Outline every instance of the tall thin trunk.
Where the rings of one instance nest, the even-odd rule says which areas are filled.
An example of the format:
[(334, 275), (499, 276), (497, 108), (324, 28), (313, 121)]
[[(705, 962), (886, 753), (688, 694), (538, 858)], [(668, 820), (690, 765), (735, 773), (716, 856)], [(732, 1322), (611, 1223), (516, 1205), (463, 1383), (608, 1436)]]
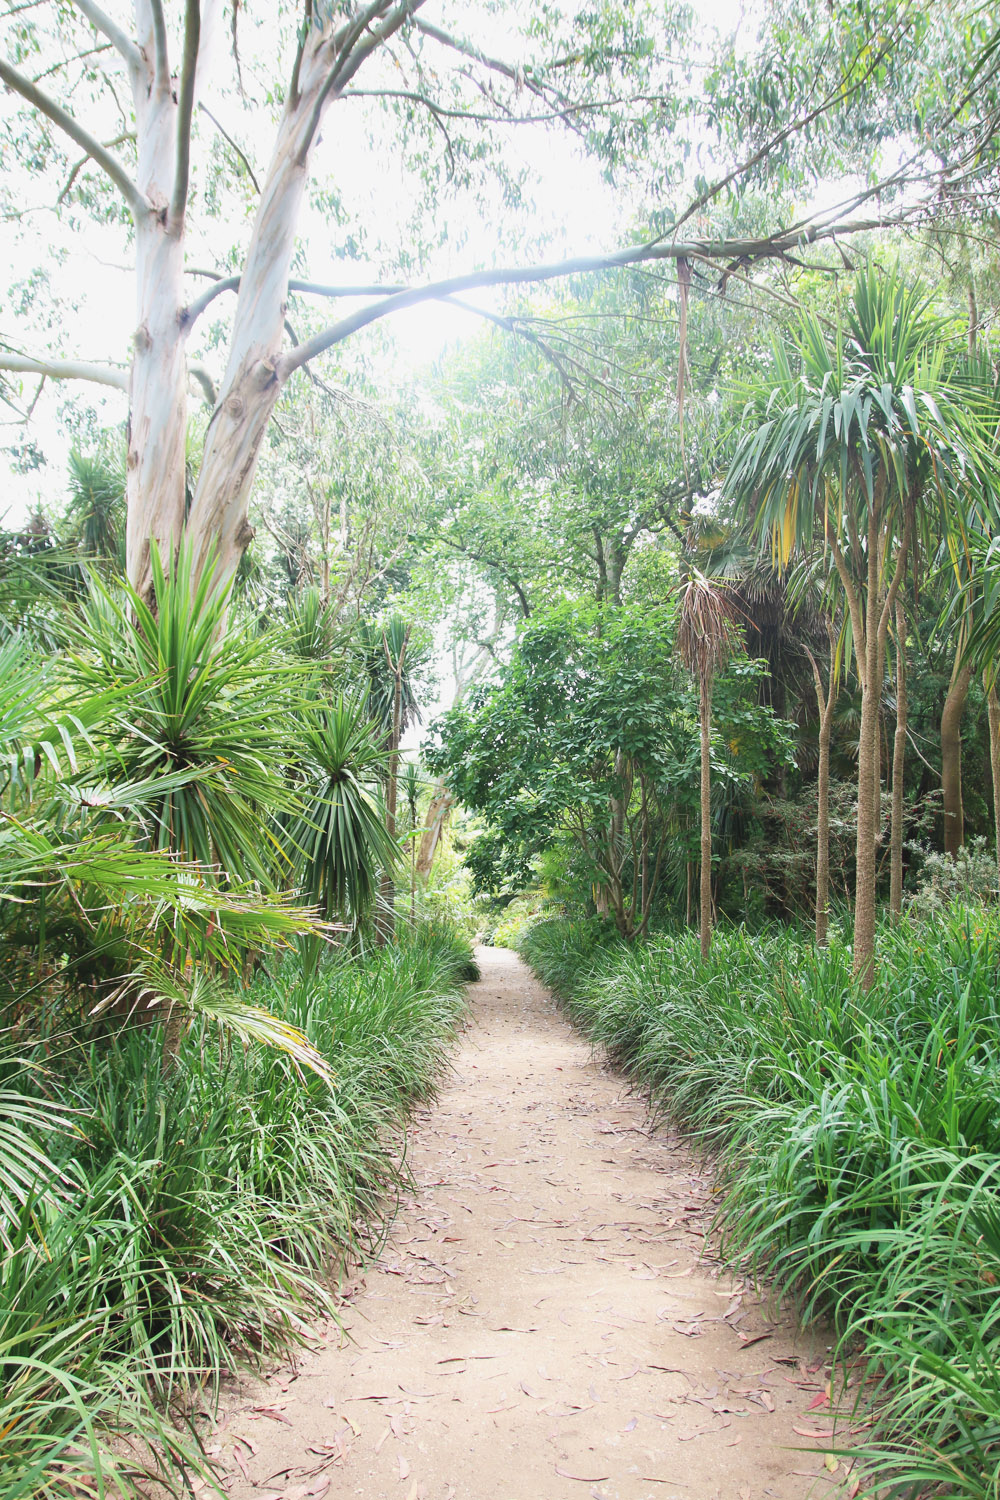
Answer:
[(454, 803), (454, 796), (440, 780), (434, 788), (426, 818), (425, 826), (421, 837), (417, 861), (417, 872), (424, 879), (430, 874), (437, 849)]
[(940, 730), (942, 764), (941, 779), (943, 806), (943, 839), (945, 853), (954, 860), (964, 844), (964, 815), (962, 791), (962, 755), (961, 722), (972, 678), (972, 668), (970, 664), (960, 665), (964, 644), (964, 635), (959, 643), (951, 678), (941, 715)]
[(879, 608), (878, 507), (870, 508), (867, 544), (867, 590), (863, 647), (866, 665), (863, 684), (858, 754), (858, 820), (856, 842), (856, 874), (853, 972), (867, 989), (874, 980), (874, 959), (877, 813), (876, 791), (877, 740), (881, 690), (878, 645)]
[(836, 648), (832, 625), (828, 622), (827, 626), (830, 645), (828, 684), (825, 693), (818, 666), (811, 652), (806, 648), (812, 667), (819, 719), (817, 789), (817, 825), (815, 935), (817, 945), (823, 947), (827, 945), (829, 921), (829, 796), (830, 764), (833, 712), (836, 699), (835, 654)]
[(701, 681), (700, 708), (701, 781), (700, 790), (701, 838), (700, 901), (700, 935), (702, 960), (707, 961), (710, 953), (712, 930), (712, 892), (711, 863), (712, 853), (710, 741), (712, 684), (710, 678), (703, 676)]
[[(386, 828), (391, 838), (396, 839), (399, 748), (401, 735), (402, 657), (395, 672), (391, 735), (389, 751), (386, 798)], [(379, 909), (376, 924), (376, 940), (379, 946), (384, 946), (394, 934), (396, 918), (395, 907), (395, 882), (392, 870), (385, 870), (381, 877)]]
[(998, 696), (995, 679), (984, 673), (984, 685), (986, 689), (989, 730), (991, 775), (994, 807), (994, 823), (996, 854), (998, 865), (998, 888), (1000, 888), (1000, 696)]
[(907, 729), (906, 638), (905, 612), (901, 599), (897, 597), (895, 609), (896, 641), (896, 724), (893, 749), (892, 778), (892, 811), (890, 853), (890, 911), (896, 919), (902, 914), (902, 866), (905, 750)]

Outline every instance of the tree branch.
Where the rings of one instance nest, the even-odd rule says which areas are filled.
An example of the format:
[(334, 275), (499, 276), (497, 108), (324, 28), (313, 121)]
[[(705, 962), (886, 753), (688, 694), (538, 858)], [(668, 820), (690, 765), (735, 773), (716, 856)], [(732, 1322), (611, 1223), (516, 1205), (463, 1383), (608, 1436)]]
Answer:
[(76, 379), (100, 384), (127, 391), (129, 381), (128, 372), (114, 367), (73, 360), (47, 360), (22, 355), (0, 348), (0, 370), (38, 375), (51, 379)]
[(170, 89), (170, 68), (165, 18), (161, 0), (147, 0), (151, 14), (155, 56), (155, 78), (158, 89), (166, 91)]
[(253, 168), (247, 156), (232, 137), (202, 101), (198, 101), (198, 107), (210, 120), (223, 138), (230, 146), (244, 166), (258, 195), (260, 194), (260, 186)]
[[(407, 290), (405, 285), (375, 283), (352, 285), (329, 285), (294, 279), (288, 281), (288, 291), (334, 299), (345, 297), (386, 295)], [(187, 274), (211, 278), (215, 283), (186, 307), (181, 316), (182, 325), (188, 330), (216, 297), (230, 291), (238, 292), (241, 280), (240, 276), (223, 277), (221, 273), (199, 268), (187, 268)]]
[(810, 225), (757, 239), (663, 243), (659, 241), (629, 247), (603, 255), (577, 257), (554, 263), (472, 272), (388, 295), (319, 333), (282, 358), (278, 371), (279, 379), (286, 379), (295, 369), (366, 326), (390, 314), (421, 303), (480, 288), (541, 282), (576, 274), (617, 269), (656, 260), (702, 259), (710, 260), (783, 258), (793, 249), (833, 236), (885, 228), (890, 221), (883, 218), (832, 225)]
[[(79, 173), (90, 157), (85, 155), (74, 164), (67, 180), (56, 201), (57, 204), (61, 203), (69, 194)], [(109, 149), (135, 139), (135, 132), (126, 132), (103, 144)]]
[(178, 92), (177, 145), (174, 183), (168, 219), (168, 231), (178, 235), (183, 225), (189, 185), (191, 135), (195, 84), (201, 29), (200, 0), (186, 0), (181, 76)]
[(323, 111), (328, 100), (333, 93), (342, 89), (357, 73), (368, 57), (398, 31), (401, 27), (426, 0), (405, 0), (387, 15), (381, 25), (371, 30), (362, 44), (357, 43), (372, 19), (385, 9), (385, 0), (376, 0), (363, 14), (342, 48), (316, 100), (299, 153), (299, 162), (304, 162), (319, 126)]
[(137, 43), (110, 17), (92, 0), (72, 0), (76, 7), (99, 33), (103, 34), (124, 59), (132, 71), (137, 73), (141, 70), (143, 63), (142, 53)]
[(99, 141), (57, 103), (4, 60), (0, 59), (0, 78), (12, 91), (21, 95), (30, 105), (48, 118), (77, 144), (102, 169), (123, 195), (135, 218), (139, 219), (150, 211), (149, 203), (121, 165)]

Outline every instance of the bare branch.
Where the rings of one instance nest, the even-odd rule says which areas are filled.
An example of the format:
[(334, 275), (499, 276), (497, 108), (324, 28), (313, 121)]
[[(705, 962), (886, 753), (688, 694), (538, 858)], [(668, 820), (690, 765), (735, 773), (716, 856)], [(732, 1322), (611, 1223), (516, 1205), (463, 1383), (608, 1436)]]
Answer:
[[(79, 173), (90, 158), (88, 154), (78, 160), (71, 169), (70, 174), (65, 185), (59, 194), (56, 203), (62, 203), (70, 192)], [(126, 132), (103, 144), (107, 150), (135, 139), (135, 132)]]
[(0, 58), (0, 79), (13, 91), (21, 95), (30, 105), (48, 118), (60, 129), (80, 146), (83, 151), (100, 166), (122, 194), (137, 220), (150, 211), (149, 203), (121, 165), (99, 141), (62, 107), (5, 61)]
[(170, 89), (170, 71), (167, 36), (162, 0), (147, 0), (151, 14), (155, 54), (155, 76), (158, 89), (165, 91)]
[(72, 0), (76, 7), (99, 33), (103, 34), (124, 59), (133, 72), (139, 72), (144, 64), (139, 45), (109, 16), (91, 0)]
[(574, 274), (590, 273), (660, 260), (749, 260), (784, 258), (793, 250), (837, 234), (844, 235), (883, 228), (897, 221), (882, 217), (870, 220), (806, 226), (760, 238), (722, 241), (654, 242), (631, 246), (603, 255), (576, 257), (564, 261), (521, 268), (505, 268), (468, 273), (389, 295), (320, 332), (283, 357), (278, 368), (279, 379), (284, 379), (300, 366), (362, 328), (390, 314), (421, 303), (480, 288), (543, 282)]
[(114, 367), (73, 360), (48, 360), (26, 356), (0, 348), (0, 370), (37, 375), (54, 380), (72, 379), (105, 385), (124, 391), (128, 390), (128, 372)]
[[(389, 284), (329, 285), (293, 279), (288, 282), (288, 291), (334, 299), (346, 297), (386, 295), (407, 290), (405, 285)], [(241, 280), (240, 276), (223, 277), (221, 273), (199, 268), (187, 268), (187, 274), (211, 278), (215, 284), (188, 305), (182, 314), (182, 323), (187, 330), (191, 328), (196, 320), (219, 295), (230, 291), (238, 292)]]
[[(299, 154), (299, 160), (304, 162), (317, 131), (327, 100), (335, 93), (343, 89), (357, 73), (369, 56), (389, 40), (426, 0), (403, 0), (394, 10), (390, 10), (380, 25), (370, 30), (362, 43), (358, 43), (358, 34), (363, 34), (359, 26), (350, 44), (343, 47), (315, 103)], [(385, 0), (378, 0), (364, 13), (366, 26), (369, 18), (385, 10)]]
[(261, 190), (258, 180), (249, 159), (233, 138), (225, 129), (216, 117), (203, 102), (199, 100), (198, 107), (209, 119), (224, 139), (228, 143), (244, 166), (258, 195)]
[(181, 76), (178, 91), (177, 143), (174, 184), (168, 220), (168, 232), (179, 233), (183, 225), (189, 186), (191, 136), (195, 85), (201, 26), (200, 0), (186, 0)]
[(113, 50), (110, 43), (104, 42), (69, 57), (64, 57), (55, 62), (38, 74), (33, 75), (32, 82), (37, 85), (46, 78), (69, 67), (74, 63), (82, 63), (88, 58)]

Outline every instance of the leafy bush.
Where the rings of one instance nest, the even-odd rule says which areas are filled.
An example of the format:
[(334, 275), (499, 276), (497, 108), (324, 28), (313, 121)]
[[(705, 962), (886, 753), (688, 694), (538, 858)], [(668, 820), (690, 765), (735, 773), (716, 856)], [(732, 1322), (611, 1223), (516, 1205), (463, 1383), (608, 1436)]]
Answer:
[(719, 1226), (729, 1255), (772, 1278), (779, 1293), (793, 1294), (805, 1317), (830, 1316), (842, 1334), (844, 1351), (862, 1341), (869, 1356), (869, 1381), (855, 1395), (872, 1403), (878, 1425), (862, 1450), (874, 1494), (913, 1495), (926, 1483), (946, 1486), (939, 1492), (996, 1499), (1000, 1489), (1000, 1315), (995, 1291), (1000, 1282), (1000, 1066), (996, 1044), (1000, 1019), (1000, 931), (995, 917), (960, 915), (882, 931), (879, 979), (867, 994), (851, 982), (851, 951), (838, 941), (822, 952), (782, 929), (758, 934), (722, 929), (704, 966), (694, 932), (663, 934), (635, 947), (612, 940), (596, 924), (542, 923), (525, 934), (521, 952), (563, 999), (573, 1019), (649, 1092), (653, 1108), (669, 1113), (715, 1152), (725, 1193)]
[(936, 916), (958, 905), (975, 907), (996, 904), (998, 890), (998, 871), (995, 851), (989, 847), (985, 837), (979, 836), (964, 844), (955, 858), (931, 849), (917, 848), (923, 861), (916, 890), (910, 899), (909, 910), (914, 917)]
[(109, 1039), (60, 1031), (42, 1040), (35, 1057), (8, 1058), (7, 1068), (28, 1100), (68, 1099), (77, 1109), (65, 1130), (43, 1134), (26, 1104), (22, 1137), (50, 1167), (33, 1193), (5, 1199), (7, 1252), (0, 1262), (0, 1426), (8, 1435), (0, 1449), (0, 1492), (5, 1496), (71, 1496), (113, 1479), (125, 1494), (134, 1494), (140, 1467), (108, 1447), (108, 1431), (135, 1435), (171, 1466), (198, 1465), (197, 1447), (181, 1440), (158, 1413), (196, 1377), (210, 1396), (222, 1370), (237, 1360), (254, 1363), (297, 1342), (310, 1312), (332, 1312), (331, 1272), (379, 1243), (405, 1180), (403, 1132), (412, 1105), (431, 1096), (446, 1064), (446, 1046), (463, 1018), (461, 984), (473, 966), (468, 946), (442, 925), (405, 934), (400, 944), (359, 959), (342, 949), (315, 966), (292, 957), (254, 983), (248, 998), (302, 1031), (327, 1060), (335, 1082), (298, 1071), (292, 1058), (272, 1050), (223, 1048), (205, 1020), (189, 1029), (169, 1070), (161, 1068), (161, 1027), (132, 1027)]

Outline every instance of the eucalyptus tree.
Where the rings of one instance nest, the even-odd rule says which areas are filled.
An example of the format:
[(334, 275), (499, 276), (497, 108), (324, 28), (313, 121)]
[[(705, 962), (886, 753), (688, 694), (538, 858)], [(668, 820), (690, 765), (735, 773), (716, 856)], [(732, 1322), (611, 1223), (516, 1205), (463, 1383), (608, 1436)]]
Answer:
[(824, 548), (837, 573), (845, 602), (862, 699), (858, 752), (858, 810), (853, 972), (869, 985), (874, 973), (875, 890), (880, 788), (878, 736), (888, 633), (922, 513), (929, 506), (937, 513), (948, 482), (960, 483), (962, 434), (957, 415), (939, 399), (946, 362), (944, 330), (920, 287), (908, 286), (899, 272), (868, 267), (855, 281), (840, 324), (831, 331), (814, 315), (803, 315), (790, 347), (776, 346), (773, 367), (762, 374), (746, 406), (742, 430), (726, 480), (727, 492), (748, 507), (761, 534), (770, 537), (777, 556), (787, 561), (796, 546)]
[[(911, 64), (921, 56), (911, 19), (878, 12), (842, 35), (817, 6), (817, 26), (829, 51), (817, 98), (778, 100), (790, 109), (743, 154), (725, 128), (710, 181), (685, 182), (683, 125), (704, 118), (703, 88), (687, 86), (687, 76), (702, 58), (693, 44), (678, 66), (665, 39), (689, 39), (685, 7), (623, 4), (580, 11), (553, 5), (517, 21), (510, 56), (497, 56), (493, 7), (404, 0), (292, 5), (259, 18), (221, 0), (187, 0), (183, 8), (149, 0), (107, 11), (92, 0), (53, 7), (12, 6), (7, 15), (0, 78), (21, 107), (6, 129), (11, 155), (44, 171), (59, 212), (118, 226), (134, 248), (135, 327), (130, 349), (112, 363), (8, 346), (0, 352), (0, 370), (41, 380), (78, 379), (128, 393), (129, 411), (127, 554), (129, 581), (148, 603), (152, 588), (151, 539), (168, 560), (185, 534), (198, 572), (210, 557), (225, 579), (232, 575), (251, 535), (248, 505), (262, 439), (281, 393), (300, 370), (355, 333), (404, 308), (487, 286), (524, 284), (628, 264), (717, 262), (730, 274), (758, 258), (783, 258), (806, 244), (886, 222), (867, 208), (873, 189), (849, 190), (842, 210), (787, 222), (776, 207), (770, 227), (704, 238), (695, 224), (706, 206), (732, 198), (794, 140), (811, 141), (825, 118), (876, 98), (900, 48)], [(422, 281), (416, 269), (425, 247), (410, 241), (387, 257), (398, 277), (365, 268), (359, 280), (335, 286), (299, 278), (297, 237), (323, 130), (334, 108), (340, 116), (371, 97), (388, 111), (389, 129), (378, 143), (441, 193), (450, 177), (487, 207), (493, 182), (512, 201), (520, 192), (516, 169), (503, 154), (513, 128), (568, 130), (603, 157), (607, 171), (653, 168), (655, 218), (640, 241), (559, 262), (483, 267)], [(361, 304), (295, 342), (285, 337), (290, 297), (361, 298)], [(225, 362), (218, 380), (195, 355), (198, 323), (220, 297), (236, 297), (231, 324), (215, 334)], [(209, 412), (201, 461), (188, 497), (184, 456), (191, 379), (205, 395)], [(212, 218), (235, 187), (243, 201), (228, 217), (241, 225), (237, 245), (220, 248)], [(734, 120), (729, 73), (706, 74), (717, 121)], [(908, 172), (895, 171), (886, 191), (927, 176), (920, 144)], [(348, 222), (343, 237), (348, 253), (376, 238), (368, 224)], [(254, 168), (255, 142), (270, 131), (263, 170)], [(924, 205), (900, 197), (897, 218), (907, 220)], [(968, 67), (960, 57), (951, 84), (960, 90)], [(233, 38), (231, 58), (221, 47), (224, 30)]]

